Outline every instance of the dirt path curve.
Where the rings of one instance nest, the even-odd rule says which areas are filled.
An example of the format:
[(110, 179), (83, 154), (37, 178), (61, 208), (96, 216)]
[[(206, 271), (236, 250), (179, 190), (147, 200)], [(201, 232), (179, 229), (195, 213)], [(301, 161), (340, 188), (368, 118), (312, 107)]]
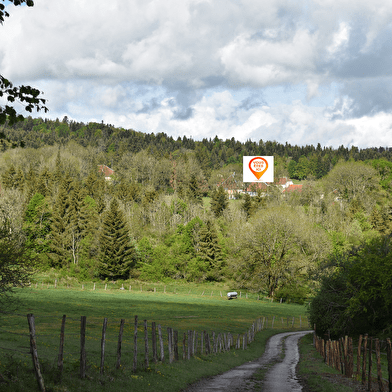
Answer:
[[(268, 365), (274, 364), (267, 372), (262, 383), (262, 392), (272, 392), (301, 391), (302, 388), (296, 378), (295, 369), (299, 359), (298, 340), (303, 336), (313, 331), (300, 331), (302, 332), (281, 333), (273, 336), (268, 340), (265, 351), (262, 357), (254, 361), (246, 363), (220, 375), (210, 378), (201, 380), (187, 388), (184, 392), (234, 392), (251, 391), (255, 389), (259, 390), (260, 382), (252, 378), (253, 374), (260, 369), (268, 369)], [(281, 356), (284, 340), (284, 357), (283, 362)]]

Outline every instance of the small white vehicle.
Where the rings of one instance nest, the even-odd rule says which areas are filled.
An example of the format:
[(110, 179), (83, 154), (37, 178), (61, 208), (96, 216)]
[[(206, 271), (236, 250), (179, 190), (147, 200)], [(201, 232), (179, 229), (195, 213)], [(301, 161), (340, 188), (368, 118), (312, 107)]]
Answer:
[(237, 292), (231, 292), (227, 293), (228, 300), (232, 299), (237, 298), (237, 294), (238, 296)]

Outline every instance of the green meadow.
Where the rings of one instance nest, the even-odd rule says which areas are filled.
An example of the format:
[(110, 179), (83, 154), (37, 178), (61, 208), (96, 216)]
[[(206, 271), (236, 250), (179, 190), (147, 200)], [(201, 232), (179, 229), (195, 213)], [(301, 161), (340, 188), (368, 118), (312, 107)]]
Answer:
[[(38, 355), (43, 371), (43, 377), (49, 390), (64, 391), (90, 391), (128, 390), (132, 384), (139, 391), (178, 391), (200, 378), (221, 372), (262, 355), (265, 342), (268, 337), (283, 330), (300, 328), (300, 315), (302, 329), (308, 329), (305, 306), (276, 303), (247, 296), (228, 301), (221, 287), (211, 287), (200, 292), (200, 287), (156, 287), (156, 291), (143, 289), (121, 290), (114, 285), (108, 285), (106, 290), (101, 286), (92, 291), (92, 284), (77, 288), (56, 288), (42, 284), (17, 291), (17, 296), (21, 304), (15, 313), (0, 317), (0, 373), (7, 382), (0, 382), (0, 391), (33, 391), (39, 389), (32, 370), (32, 360), (29, 351), (29, 333), (26, 314), (32, 313), (35, 317), (37, 347)], [(179, 355), (182, 359), (182, 335), (189, 330), (200, 331), (230, 333), (235, 337), (246, 332), (258, 317), (265, 317), (264, 330), (256, 335), (256, 339), (247, 350), (232, 350), (225, 353), (206, 355), (200, 353), (200, 340), (196, 356), (190, 360), (168, 363), (167, 341), (167, 326), (179, 331)], [(151, 325), (153, 321), (161, 325), (165, 347), (165, 362), (152, 363)], [(87, 362), (87, 379), (81, 380), (79, 376), (80, 340), (80, 316), (87, 316), (86, 342)], [(57, 368), (57, 360), (59, 349), (61, 321), (66, 314), (64, 353), (64, 368), (61, 381)], [(104, 375), (99, 374), (101, 351), (102, 323), (105, 316), (108, 320), (106, 339)], [(122, 347), (121, 368), (115, 369), (120, 319), (125, 319)], [(134, 343), (135, 319), (138, 315), (138, 370), (132, 373)], [(144, 338), (144, 320), (147, 320), (149, 345), (149, 367), (145, 369)], [(295, 326), (291, 324), (294, 316)]]

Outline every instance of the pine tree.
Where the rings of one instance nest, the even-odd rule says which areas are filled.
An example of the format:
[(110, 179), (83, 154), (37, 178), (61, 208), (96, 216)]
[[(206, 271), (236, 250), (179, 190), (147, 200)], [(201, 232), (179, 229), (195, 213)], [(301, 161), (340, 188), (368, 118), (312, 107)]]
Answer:
[(41, 259), (46, 258), (46, 254), (49, 250), (48, 243), (48, 237), (50, 233), (50, 215), (49, 208), (43, 194), (36, 193), (31, 199), (26, 210), (23, 228), (26, 238), (25, 247), (30, 251), (33, 256), (38, 255)]
[(2, 180), (2, 184), (5, 189), (22, 189), (24, 184), (24, 175), (22, 170), (19, 166), (17, 170), (13, 164), (11, 164), (9, 168), (2, 174), (1, 178)]
[(70, 253), (74, 264), (78, 264), (81, 251), (82, 241), (88, 234), (88, 221), (87, 208), (84, 201), (85, 197), (85, 192), (77, 184), (73, 184), (73, 189), (69, 197), (69, 207), (64, 218), (67, 223), (66, 232), (66, 236)]
[(244, 201), (242, 205), (242, 209), (244, 210), (247, 216), (247, 218), (249, 218), (251, 214), (252, 206), (252, 201), (250, 195), (247, 193), (246, 192), (244, 199)]
[(134, 248), (131, 244), (128, 230), (126, 226), (125, 218), (119, 207), (117, 199), (113, 199), (103, 221), (102, 232), (100, 238), (100, 255), (99, 274), (101, 278), (120, 279), (128, 279), (130, 271), (136, 257), (136, 253)]
[(206, 225), (201, 228), (199, 234), (199, 257), (206, 263), (207, 267), (207, 274), (206, 279), (210, 281), (219, 280), (220, 275), (223, 262), (222, 248), (219, 244), (217, 234), (215, 229), (210, 221), (207, 221)]
[(192, 174), (190, 178), (189, 184), (188, 186), (189, 188), (188, 193), (189, 197), (193, 202), (198, 203), (200, 204), (202, 201), (201, 193), (200, 191), (198, 182), (196, 177), (195, 174)]
[(37, 192), (41, 194), (45, 197), (50, 196), (52, 192), (52, 188), (51, 184), (52, 180), (52, 175), (46, 166), (39, 175), (37, 183)]
[(68, 217), (68, 210), (70, 205), (69, 188), (69, 184), (67, 180), (63, 179), (60, 186), (55, 202), (52, 215), (51, 234), (50, 239), (50, 251), (49, 256), (54, 266), (64, 266), (69, 260), (67, 249), (68, 245), (66, 235), (67, 237)]
[(31, 198), (37, 191), (37, 178), (35, 170), (34, 170), (32, 165), (29, 165), (29, 170), (26, 175), (25, 180), (25, 189), (27, 196), (28, 199), (32, 199)]
[(213, 191), (211, 198), (211, 209), (217, 218), (218, 217), (222, 215), (223, 211), (227, 208), (228, 204), (228, 196), (222, 186), (221, 185), (218, 189)]

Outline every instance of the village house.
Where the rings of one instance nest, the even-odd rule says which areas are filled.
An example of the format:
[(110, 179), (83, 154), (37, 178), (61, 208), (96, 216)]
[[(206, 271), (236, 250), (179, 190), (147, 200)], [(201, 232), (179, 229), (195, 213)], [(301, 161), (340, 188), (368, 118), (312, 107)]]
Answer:
[(105, 180), (110, 181), (112, 180), (112, 176), (114, 175), (114, 170), (105, 165), (98, 165), (98, 170), (99, 174), (103, 174), (105, 178)]

